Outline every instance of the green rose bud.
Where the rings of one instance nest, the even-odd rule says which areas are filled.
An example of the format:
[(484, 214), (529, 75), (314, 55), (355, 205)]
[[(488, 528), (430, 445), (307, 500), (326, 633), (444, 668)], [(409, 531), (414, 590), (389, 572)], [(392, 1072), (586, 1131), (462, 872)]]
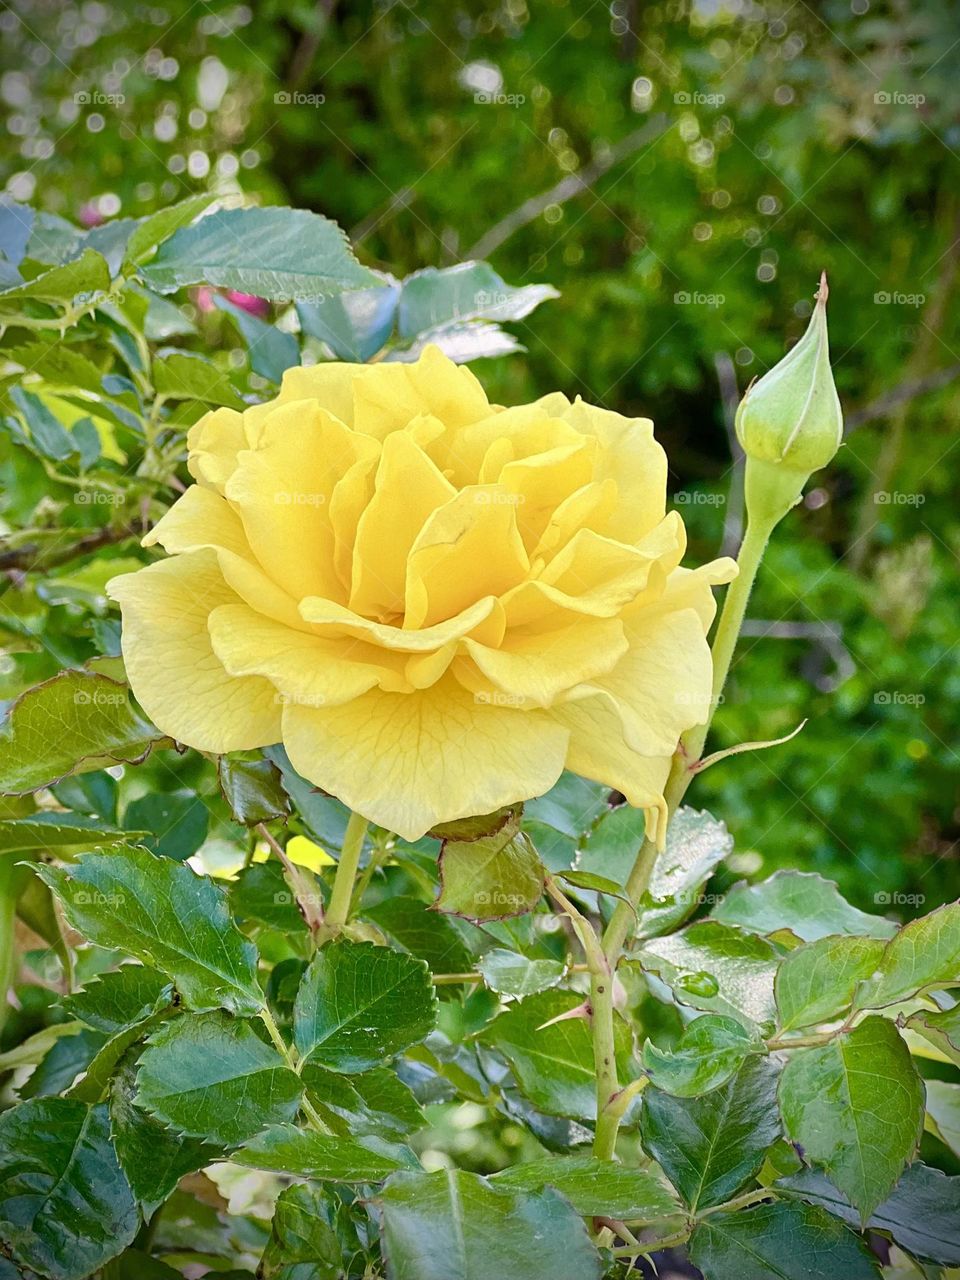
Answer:
[(842, 440), (842, 412), (830, 366), (826, 311), (828, 290), (825, 272), (822, 277), (815, 307), (805, 334), (786, 356), (746, 392), (736, 414), (736, 431), (747, 458), (745, 485), (748, 516), (773, 526), (798, 500), (809, 475), (831, 462)]

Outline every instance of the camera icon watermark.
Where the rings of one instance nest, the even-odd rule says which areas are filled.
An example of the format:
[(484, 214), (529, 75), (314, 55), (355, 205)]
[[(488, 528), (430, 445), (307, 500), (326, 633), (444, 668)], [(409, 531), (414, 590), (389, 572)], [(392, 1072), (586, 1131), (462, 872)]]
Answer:
[(697, 491), (679, 491), (673, 495), (674, 504), (680, 505), (718, 507), (723, 506), (726, 502), (726, 495), (722, 494)]
[(875, 305), (892, 305), (919, 308), (925, 305), (926, 295), (919, 293), (907, 293), (896, 291), (879, 291), (874, 294), (873, 300)]
[(320, 507), (325, 505), (327, 501), (327, 495), (315, 492), (289, 491), (280, 490), (274, 494), (274, 504), (285, 506)]
[(511, 708), (521, 708), (525, 706), (526, 700), (522, 694), (514, 694), (503, 691), (493, 690), (495, 691), (479, 691), (474, 694), (474, 702), (478, 705), (486, 705)]
[(282, 90), (275, 93), (273, 99), (274, 105), (283, 106), (303, 106), (318, 107), (324, 105), (327, 97), (323, 94), (304, 93), (299, 91), (290, 91)]
[(673, 294), (673, 301), (675, 305), (685, 305), (702, 306), (714, 309), (721, 307), (726, 303), (725, 295), (718, 293), (710, 293), (679, 291)]
[(914, 893), (906, 893), (899, 891), (878, 891), (874, 896), (874, 904), (880, 906), (901, 906), (918, 907), (923, 905), (926, 900), (926, 895)]
[(73, 95), (73, 103), (78, 106), (114, 107), (123, 105), (126, 101), (126, 96), (122, 93), (104, 93), (99, 90), (80, 90)]
[(916, 108), (925, 104), (927, 100), (925, 95), (920, 93), (905, 93), (897, 91), (877, 91), (873, 96), (873, 100), (876, 105), (891, 106), (910, 106)]
[(93, 691), (81, 689), (74, 692), (73, 701), (75, 705), (112, 706), (126, 704), (126, 695), (123, 691), (111, 692), (101, 689)]
[(474, 94), (474, 103), (480, 105), (512, 106), (517, 107), (521, 106), (527, 101), (524, 94), (509, 94), (498, 92), (479, 91)]
[(84, 889), (73, 892), (72, 901), (79, 906), (103, 906), (120, 907), (126, 900), (126, 895), (117, 892), (108, 894), (98, 891)]
[(908, 506), (919, 507), (925, 504), (925, 494), (919, 492), (891, 491), (879, 491), (874, 494), (874, 505)]
[(100, 489), (82, 488), (73, 495), (73, 502), (82, 505), (106, 505), (121, 506), (125, 504), (126, 498), (122, 494)]
[(925, 695), (921, 693), (910, 693), (899, 690), (880, 690), (874, 694), (874, 704), (883, 706), (888, 705), (921, 706), (927, 701)]
[(727, 99), (725, 94), (719, 93), (706, 93), (699, 91), (679, 91), (673, 94), (673, 100), (675, 104), (684, 106), (691, 105), (718, 107), (724, 105)]

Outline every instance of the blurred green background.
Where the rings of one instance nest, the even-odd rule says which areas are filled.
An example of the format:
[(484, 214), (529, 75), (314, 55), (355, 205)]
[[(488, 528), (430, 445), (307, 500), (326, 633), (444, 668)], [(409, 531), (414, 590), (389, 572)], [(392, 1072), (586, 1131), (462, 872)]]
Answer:
[[(766, 563), (714, 738), (717, 746), (777, 736), (810, 719), (789, 745), (723, 762), (700, 780), (692, 798), (726, 819), (738, 839), (729, 879), (792, 866), (833, 877), (858, 904), (906, 918), (960, 895), (958, 779), (958, 462), (960, 190), (957, 5), (942, 3), (607, 3), (571, 0), (359, 3), (24, 3), (0, 11), (5, 60), (0, 87), (7, 122), (2, 177), (8, 195), (86, 224), (146, 213), (198, 190), (311, 208), (338, 220), (366, 263), (397, 273), (485, 256), (510, 284), (552, 282), (562, 295), (513, 328), (528, 352), (475, 366), (495, 399), (512, 403), (559, 388), (623, 413), (652, 416), (671, 460), (670, 490), (691, 531), (691, 563), (735, 547), (741, 517), (730, 421), (737, 398), (803, 331), (821, 268), (829, 271), (832, 354), (849, 425), (846, 447), (780, 529)], [(210, 342), (234, 341), (213, 327)]]

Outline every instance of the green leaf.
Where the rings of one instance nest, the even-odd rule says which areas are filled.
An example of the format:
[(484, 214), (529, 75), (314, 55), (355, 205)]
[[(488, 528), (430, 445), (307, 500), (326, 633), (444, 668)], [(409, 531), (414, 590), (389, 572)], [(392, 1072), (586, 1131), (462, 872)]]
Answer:
[(236, 879), (228, 887), (231, 909), (238, 918), (263, 924), (295, 937), (305, 933), (306, 925), (279, 861), (269, 860), (263, 863), (253, 863), (241, 870)]
[(457, 922), (432, 910), (422, 901), (406, 895), (391, 895), (372, 907), (362, 909), (363, 918), (371, 921), (412, 954), (426, 961), (433, 973), (459, 973), (471, 970), (473, 963), (473, 956), (457, 927)]
[(927, 1126), (956, 1156), (960, 1157), (960, 1084), (928, 1079), (925, 1083), (926, 1096)]
[(394, 1138), (403, 1137), (425, 1125), (424, 1114), (413, 1093), (390, 1068), (380, 1067), (349, 1077), (308, 1063), (303, 1069), (302, 1076), (309, 1099), (333, 1131), (342, 1135), (384, 1135)]
[(184, 285), (205, 283), (259, 296), (275, 301), (313, 300), (349, 289), (377, 286), (378, 278), (356, 261), (345, 235), (335, 223), (312, 212), (279, 207), (217, 210), (194, 225), (177, 231), (140, 271), (147, 284), (162, 293), (169, 293)]
[(438, 910), (453, 913), (475, 921), (502, 919), (534, 910), (542, 895), (547, 873), (529, 837), (509, 823), (502, 831), (492, 836), (470, 841), (444, 841), (439, 859), (441, 891), (436, 904)]
[(864, 1222), (889, 1194), (904, 1167), (917, 1150), (923, 1128), (924, 1090), (911, 1058), (893, 1022), (875, 1015), (825, 1045), (793, 1053), (782, 1073), (779, 1094), (782, 1115), (790, 1139), (801, 1144), (808, 1159), (821, 1167), (859, 1210)]
[(61, 898), (68, 921), (92, 941), (109, 948), (117, 948), (158, 969), (172, 979), (189, 1007), (200, 1010), (223, 1006), (235, 1013), (257, 1013), (265, 1001), (256, 977), (256, 950), (245, 940), (230, 917), (223, 892), (209, 878), (196, 875), (187, 865), (160, 858), (142, 850), (129, 849), (110, 855), (86, 855), (69, 868), (37, 867), (37, 873)]
[(537, 821), (577, 841), (587, 832), (598, 818), (609, 811), (607, 800), (609, 789), (601, 784), (584, 779), (566, 770), (551, 790), (543, 796), (527, 802), (524, 807), (526, 817)]
[(880, 916), (870, 915), (854, 907), (841, 896), (836, 884), (815, 874), (781, 869), (760, 884), (735, 886), (713, 912), (713, 918), (762, 934), (775, 934), (788, 929), (803, 941), (810, 942), (832, 934), (842, 934), (887, 939), (897, 932), (896, 924)]
[(103, 1268), (101, 1280), (182, 1280), (182, 1274), (158, 1259), (132, 1248), (126, 1250)]
[(55, 1095), (66, 1091), (80, 1073), (86, 1070), (104, 1044), (105, 1036), (101, 1033), (81, 1027), (75, 1034), (59, 1038), (50, 1048), (36, 1069), (19, 1091), (21, 1099)]
[(302, 1057), (338, 1072), (360, 1072), (424, 1039), (433, 1030), (437, 1015), (437, 1002), (426, 964), (412, 956), (368, 943), (337, 941), (322, 948), (308, 966), (297, 995), (294, 1013), (294, 1040)]
[(617, 881), (593, 872), (574, 870), (557, 873), (557, 878), (574, 887), (590, 892), (607, 895), (625, 902), (633, 909), (633, 905), (625, 894)]
[(50, 1097), (26, 1102), (0, 1115), (0, 1238), (18, 1262), (53, 1280), (78, 1280), (89, 1275), (131, 1243), (140, 1224), (133, 1196), (121, 1170), (111, 1141), (106, 1107), (91, 1108), (79, 1102)]
[(233, 319), (247, 347), (251, 369), (257, 374), (276, 384), (280, 383), (285, 370), (300, 363), (300, 350), (295, 336), (259, 318), (221, 294), (213, 294), (214, 305)]
[(246, 407), (244, 401), (230, 382), (228, 375), (215, 365), (198, 354), (176, 351), (154, 358), (152, 369), (154, 384), (157, 394), (169, 399), (196, 399), (207, 403), (241, 409)]
[(290, 808), (289, 799), (283, 788), (280, 771), (272, 762), (264, 758), (249, 760), (221, 755), (218, 759), (218, 778), (223, 795), (229, 806), (234, 820), (245, 826), (254, 826), (260, 823), (286, 817)]
[(527, 350), (513, 334), (503, 331), (498, 325), (474, 321), (461, 321), (438, 326), (424, 332), (406, 346), (389, 350), (384, 357), (385, 361), (405, 362), (410, 363), (418, 360), (428, 346), (435, 346), (452, 361), (459, 364), (482, 358), (495, 358)]
[(521, 998), (544, 991), (558, 984), (567, 970), (564, 962), (547, 959), (532, 959), (501, 948), (495, 948), (485, 954), (478, 963), (478, 968), (488, 988), (501, 994)]
[(172, 989), (166, 978), (154, 970), (141, 965), (125, 964), (119, 969), (101, 974), (89, 981), (83, 989), (63, 999), (63, 1007), (72, 1016), (101, 1031), (113, 1033), (140, 1022), (171, 1001)]
[(465, 262), (449, 268), (426, 268), (407, 277), (403, 282), (398, 309), (398, 328), (401, 338), (411, 338), (451, 323), (482, 319), (500, 321), (518, 320), (527, 316), (542, 302), (560, 296), (550, 285), (508, 286), (489, 264), (484, 262)]
[(387, 1144), (375, 1138), (352, 1139), (299, 1128), (290, 1123), (273, 1125), (231, 1154), (231, 1162), (261, 1170), (326, 1181), (347, 1182), (379, 1182), (397, 1170), (409, 1167), (412, 1158), (407, 1154), (390, 1154)]
[(188, 198), (140, 220), (127, 241), (124, 265), (136, 265), (144, 261), (159, 244), (166, 240), (181, 228), (193, 222), (216, 198), (215, 194), (203, 193)]
[(856, 1007), (860, 1009), (880, 1008), (897, 1003), (929, 988), (960, 983), (960, 901), (944, 906), (926, 916), (909, 922), (888, 944), (878, 966), (877, 975), (863, 983), (857, 994)]
[(727, 1081), (737, 1072), (746, 1057), (765, 1052), (764, 1045), (739, 1022), (722, 1016), (706, 1014), (698, 1017), (688, 1024), (676, 1045), (669, 1051), (661, 1049), (648, 1039), (643, 1049), (643, 1064), (654, 1085), (676, 1097), (693, 1097), (708, 1093)]
[[(548, 1026), (544, 1024), (580, 1006), (581, 999), (567, 992), (551, 990), (530, 997), (508, 1009), (484, 1029), (483, 1041), (501, 1052), (513, 1068), (520, 1089), (533, 1104), (546, 1113), (578, 1119), (596, 1119), (596, 1086), (592, 1039), (587, 1022), (581, 1017), (567, 1018)], [(631, 1077), (630, 1061), (632, 1038), (628, 1025), (619, 1017), (615, 1023), (615, 1044), (619, 1078), (624, 1082)]]
[(142, 1207), (145, 1220), (172, 1194), (181, 1178), (221, 1157), (221, 1148), (179, 1135), (135, 1104), (137, 1060), (134, 1050), (126, 1054), (113, 1078), (109, 1101), (111, 1132), (119, 1161), (135, 1197)]
[(132, 707), (127, 687), (103, 675), (87, 672), (67, 671), (24, 692), (11, 707), (0, 731), (0, 792), (21, 795), (48, 786), (72, 774), (88, 772), (119, 763), (137, 763), (146, 758), (153, 746), (168, 741)]
[(907, 1027), (925, 1038), (956, 1065), (960, 1067), (960, 1003), (952, 1008), (941, 1012), (924, 1010), (913, 1014), (907, 1019)]
[(132, 832), (117, 829), (87, 815), (73, 813), (41, 812), (29, 816), (0, 822), (0, 855), (10, 855), (41, 850), (56, 852), (59, 857), (69, 857), (74, 853), (91, 847), (104, 848), (125, 843), (131, 839)]
[(267, 1280), (340, 1280), (345, 1273), (340, 1242), (333, 1225), (333, 1217), (329, 1199), (323, 1190), (306, 1185), (295, 1185), (283, 1190), (276, 1202), (270, 1238), (257, 1273)]
[(601, 1160), (589, 1155), (568, 1155), (532, 1161), (512, 1166), (491, 1178), (492, 1185), (538, 1192), (549, 1186), (570, 1201), (577, 1213), (585, 1217), (606, 1216), (624, 1222), (651, 1224), (681, 1213), (681, 1207), (670, 1187), (659, 1174), (649, 1169), (631, 1168), (619, 1163)]
[(661, 1166), (692, 1211), (718, 1205), (733, 1197), (760, 1170), (766, 1150), (780, 1137), (781, 1130), (776, 1097), (778, 1069), (770, 1059), (752, 1057), (744, 1061), (734, 1077), (706, 1097), (680, 1099), (652, 1086), (644, 1091), (640, 1133), (645, 1148)]
[(302, 331), (326, 344), (338, 359), (358, 363), (366, 362), (384, 346), (392, 333), (401, 286), (391, 277), (385, 277), (383, 287), (345, 292), (318, 302), (296, 304)]
[(131, 801), (125, 809), (124, 823), (134, 830), (142, 829), (154, 833), (140, 840), (141, 844), (157, 855), (183, 862), (193, 855), (205, 841), (208, 832), (210, 813), (206, 800), (192, 789), (185, 788), (174, 791), (152, 791)]
[(457, 1170), (444, 1170), (433, 1173), (398, 1173), (389, 1180), (376, 1202), (381, 1220), (381, 1238), (388, 1280), (504, 1280), (508, 1277), (536, 1276), (559, 1280), (600, 1280), (602, 1270), (599, 1256), (590, 1241), (583, 1223), (568, 1203), (551, 1190), (535, 1193), (498, 1187), (475, 1174)]
[(31, 280), (0, 291), (0, 311), (20, 308), (12, 305), (27, 301), (38, 301), (53, 304), (70, 304), (81, 295), (85, 296), (108, 291), (110, 287), (110, 272), (104, 256), (87, 247), (78, 257), (62, 265), (55, 266)]
[[(960, 1177), (950, 1177), (917, 1161), (906, 1169), (889, 1198), (875, 1210), (866, 1224), (869, 1229), (886, 1233), (900, 1246), (914, 1256), (945, 1266), (960, 1266)], [(798, 1174), (778, 1182), (776, 1186), (823, 1208), (854, 1226), (859, 1226), (859, 1214), (846, 1198), (822, 1175), (812, 1170), (805, 1170)]]
[(737, 1213), (717, 1214), (700, 1223), (691, 1237), (689, 1249), (691, 1259), (708, 1280), (828, 1280), (876, 1280), (880, 1273), (878, 1264), (861, 1241), (840, 1222), (818, 1207), (791, 1203), (762, 1204)]
[(774, 986), (780, 1025), (783, 1030), (794, 1030), (830, 1021), (849, 1010), (858, 984), (874, 973), (884, 950), (884, 943), (878, 939), (855, 936), (827, 936), (799, 947), (784, 958), (777, 971)]
[(266, 1127), (296, 1116), (303, 1085), (274, 1047), (260, 1039), (249, 1023), (218, 1012), (175, 1018), (152, 1037), (140, 1058), (136, 1104), (186, 1135), (228, 1146), (243, 1142)]
[(707, 920), (689, 926), (676, 934), (648, 941), (635, 955), (642, 969), (659, 977), (671, 990), (678, 1003), (694, 1008), (737, 1018), (750, 1028), (767, 1023), (773, 1026), (775, 1014), (773, 983), (780, 953), (765, 939), (717, 921)]

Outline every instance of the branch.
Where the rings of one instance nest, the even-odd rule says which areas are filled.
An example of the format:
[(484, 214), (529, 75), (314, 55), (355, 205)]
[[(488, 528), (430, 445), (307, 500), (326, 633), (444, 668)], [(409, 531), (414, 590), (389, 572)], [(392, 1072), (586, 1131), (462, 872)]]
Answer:
[(892, 409), (930, 392), (937, 390), (949, 384), (960, 376), (960, 363), (956, 363), (921, 377), (905, 381), (865, 407), (847, 415), (845, 423), (846, 434), (869, 422), (886, 416)]
[(643, 127), (629, 134), (611, 147), (605, 155), (584, 166), (578, 173), (568, 175), (539, 195), (531, 197), (489, 229), (464, 255), (465, 260), (484, 259), (522, 227), (535, 221), (548, 206), (566, 203), (588, 189), (612, 168), (623, 160), (657, 139), (667, 128), (667, 117), (661, 113), (650, 119)]
[(66, 544), (57, 543), (45, 549), (37, 543), (26, 543), (18, 547), (0, 550), (0, 572), (19, 571), (24, 572), (45, 571), (108, 546), (140, 535), (142, 531), (138, 526), (127, 525), (118, 527), (106, 526), (86, 534), (75, 542)]

